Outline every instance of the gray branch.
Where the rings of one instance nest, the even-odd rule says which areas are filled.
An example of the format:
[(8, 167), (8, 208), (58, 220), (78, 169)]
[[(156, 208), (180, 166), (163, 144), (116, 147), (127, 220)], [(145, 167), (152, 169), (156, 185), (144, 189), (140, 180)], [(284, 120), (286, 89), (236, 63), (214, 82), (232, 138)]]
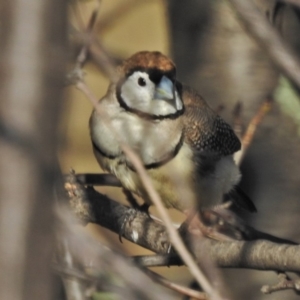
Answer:
[[(90, 222), (98, 224), (118, 234), (122, 231), (122, 226), (124, 223), (124, 218), (129, 215), (132, 217), (131, 222), (126, 222), (123, 232), (123, 237), (132, 242), (160, 254), (166, 254), (168, 250), (169, 240), (165, 227), (161, 224), (153, 220), (145, 213), (141, 212), (120, 204), (104, 195), (100, 194), (91, 187), (85, 188), (77, 182), (74, 174), (68, 175), (66, 186), (69, 196), (71, 209), (79, 219), (86, 223)], [(261, 270), (293, 271), (300, 272), (300, 246), (289, 244), (281, 244), (286, 241), (272, 237), (280, 243), (275, 243), (265, 240), (242, 241), (219, 242), (206, 239), (202, 239), (194, 243), (193, 250), (196, 257), (201, 258), (201, 251), (208, 251), (212, 259), (219, 267), (232, 268), (245, 268)], [(155, 265), (162, 265), (181, 264), (180, 260), (164, 256), (160, 256), (160, 261)], [(248, 227), (254, 240), (260, 236), (273, 237), (257, 231)], [(141, 260), (139, 261), (144, 265), (148, 265)]]

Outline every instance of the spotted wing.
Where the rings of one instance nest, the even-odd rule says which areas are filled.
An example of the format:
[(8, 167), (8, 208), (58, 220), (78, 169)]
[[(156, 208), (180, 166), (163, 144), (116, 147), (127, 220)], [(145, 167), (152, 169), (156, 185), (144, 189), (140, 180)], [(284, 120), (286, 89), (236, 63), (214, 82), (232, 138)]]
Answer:
[(201, 96), (195, 91), (189, 87), (183, 86), (181, 92), (185, 108), (184, 118), (185, 136), (185, 141), (193, 147), (199, 154), (219, 156), (219, 157), (233, 154), (241, 148), (241, 144), (231, 127), (212, 110)]

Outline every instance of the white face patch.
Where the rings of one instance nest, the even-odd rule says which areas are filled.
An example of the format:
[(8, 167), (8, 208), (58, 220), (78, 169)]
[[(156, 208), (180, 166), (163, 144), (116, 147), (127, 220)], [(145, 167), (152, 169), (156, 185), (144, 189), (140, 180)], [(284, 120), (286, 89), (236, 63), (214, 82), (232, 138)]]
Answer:
[(141, 110), (143, 111), (147, 109), (151, 104), (155, 89), (155, 85), (149, 78), (148, 74), (144, 72), (137, 71), (132, 74), (123, 84), (121, 90), (121, 96), (123, 100), (129, 107)]
[(173, 114), (182, 109), (182, 102), (176, 90), (175, 92), (175, 98), (170, 100), (156, 99), (155, 98), (156, 85), (150, 80), (149, 75), (145, 72), (137, 71), (130, 75), (127, 79), (123, 84), (121, 88), (121, 95), (120, 95), (122, 99), (128, 107), (153, 115), (157, 115), (161, 116)]

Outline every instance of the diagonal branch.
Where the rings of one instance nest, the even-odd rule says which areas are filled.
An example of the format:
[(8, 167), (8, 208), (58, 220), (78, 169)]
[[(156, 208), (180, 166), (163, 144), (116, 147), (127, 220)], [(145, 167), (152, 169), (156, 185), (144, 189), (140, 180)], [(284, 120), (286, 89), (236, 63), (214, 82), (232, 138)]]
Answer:
[(242, 138), (242, 149), (239, 151), (235, 153), (234, 158), (237, 165), (241, 165), (242, 162), (251, 143), (253, 139), (258, 126), (259, 126), (262, 121), (267, 113), (269, 112), (272, 106), (273, 101), (272, 97), (268, 97), (261, 105), (256, 113), (251, 120)]
[[(194, 246), (194, 253), (196, 257), (201, 257), (201, 249), (207, 249), (211, 258), (219, 267), (232, 268), (245, 268), (261, 270), (270, 270), (300, 272), (300, 246), (296, 245), (275, 243), (265, 240), (218, 242), (207, 239), (203, 239), (199, 245)], [(98, 224), (118, 234), (120, 231), (124, 220), (124, 216), (132, 209), (120, 204), (109, 198), (97, 192), (92, 188), (85, 188), (77, 182), (74, 174), (70, 174), (65, 186), (68, 192), (70, 205), (72, 210), (78, 218), (85, 223), (89, 222)], [(136, 210), (133, 220), (125, 225), (123, 237), (130, 241), (158, 253), (167, 254), (168, 248), (170, 241), (165, 227), (161, 224), (154, 221), (145, 213)], [(176, 265), (181, 264), (180, 260), (160, 255), (157, 265)], [(203, 248), (203, 242), (206, 246)]]

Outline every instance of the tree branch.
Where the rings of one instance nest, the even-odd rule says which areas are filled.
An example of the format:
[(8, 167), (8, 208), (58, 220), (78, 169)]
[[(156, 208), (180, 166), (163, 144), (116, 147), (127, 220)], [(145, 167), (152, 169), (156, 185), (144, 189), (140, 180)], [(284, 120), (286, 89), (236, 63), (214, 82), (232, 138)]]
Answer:
[[(193, 250), (196, 257), (201, 257), (201, 252), (204, 249), (208, 250), (212, 259), (219, 267), (232, 268), (245, 268), (261, 270), (270, 270), (300, 272), (300, 246), (296, 245), (282, 244), (277, 244), (266, 240), (248, 241), (241, 241), (219, 242), (207, 239), (201, 239), (201, 243), (196, 243)], [(98, 224), (116, 233), (120, 232), (126, 214), (130, 213), (131, 208), (124, 206), (105, 196), (97, 192), (92, 188), (84, 188), (77, 182), (74, 174), (69, 174), (67, 182), (65, 186), (69, 196), (71, 209), (79, 219), (86, 223), (90, 222)], [(139, 211), (135, 211), (135, 216), (130, 224), (126, 223), (123, 236), (130, 241), (157, 253), (166, 254), (170, 242), (165, 227), (161, 224), (153, 220), (145, 213)], [(162, 261), (167, 258), (160, 257), (160, 262), (156, 265), (163, 265), (180, 264), (180, 261), (168, 258), (168, 260)]]
[[(59, 221), (57, 226), (62, 240), (68, 245), (68, 257), (66, 257), (65, 262), (61, 263), (61, 254), (58, 253), (59, 260), (55, 262), (54, 266), (57, 271), (64, 276), (69, 276), (69, 279), (74, 278), (77, 280), (72, 282), (74, 288), (76, 281), (81, 281), (85, 286), (93, 289), (93, 287), (100, 291), (107, 291), (116, 294), (123, 299), (127, 300), (143, 299), (148, 300), (157, 299), (157, 293), (164, 299), (170, 300), (174, 298), (169, 293), (153, 283), (146, 274), (126, 259), (123, 255), (105, 247), (93, 238), (86, 232), (80, 230), (74, 226), (74, 219), (71, 215), (69, 209), (61, 205), (57, 211)], [(85, 296), (89, 299), (91, 298), (87, 295), (87, 291), (89, 295), (91, 291), (85, 290)], [(72, 291), (73, 294), (77, 291)]]

